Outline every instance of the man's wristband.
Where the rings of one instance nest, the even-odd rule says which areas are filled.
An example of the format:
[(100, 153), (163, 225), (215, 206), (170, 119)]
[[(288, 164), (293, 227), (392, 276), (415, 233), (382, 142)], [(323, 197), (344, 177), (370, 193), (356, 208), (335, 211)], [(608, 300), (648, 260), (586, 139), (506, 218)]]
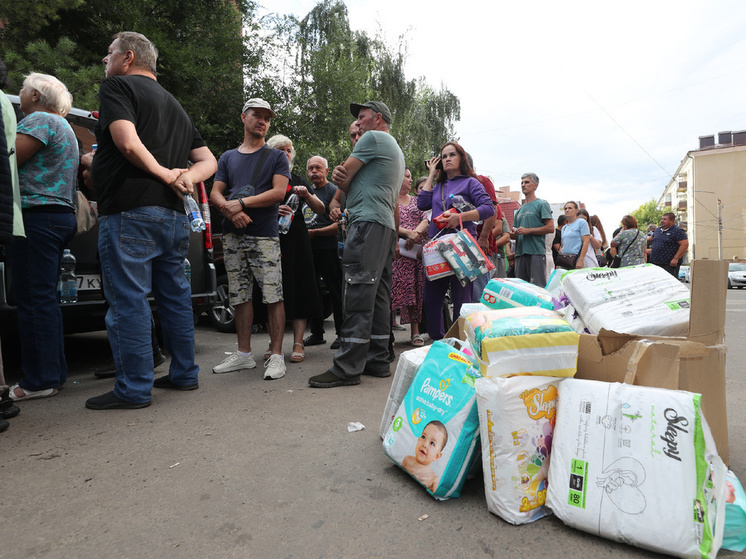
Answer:
[(245, 202), (244, 204), (243, 198), (240, 198), (238, 199), (242, 208), (243, 209), (245, 210), (246, 209)]

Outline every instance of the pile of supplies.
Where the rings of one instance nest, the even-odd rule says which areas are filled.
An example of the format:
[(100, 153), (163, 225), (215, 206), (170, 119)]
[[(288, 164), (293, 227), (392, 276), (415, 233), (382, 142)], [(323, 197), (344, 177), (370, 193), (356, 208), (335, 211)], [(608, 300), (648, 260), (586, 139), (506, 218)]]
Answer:
[[(746, 493), (717, 451), (720, 444), (727, 460), (727, 431), (714, 438), (704, 414), (703, 395), (680, 388), (705, 386), (695, 379), (698, 360), (719, 349), (690, 340), (690, 291), (661, 268), (646, 265), (615, 269), (586, 269), (554, 273), (546, 290), (516, 279), (491, 279), (478, 303), (466, 305), (445, 339), (401, 354), (379, 430), (385, 454), (438, 500), (458, 497), (469, 473), (481, 466), (488, 511), (516, 526), (554, 514), (568, 526), (613, 540), (680, 557), (715, 557), (719, 549), (746, 549)], [(596, 342), (596, 333), (614, 336), (609, 360), (595, 372), (587, 359), (579, 360), (579, 349)], [(608, 371), (610, 366), (623, 382), (613, 382)], [(640, 385), (658, 382), (662, 387)]]

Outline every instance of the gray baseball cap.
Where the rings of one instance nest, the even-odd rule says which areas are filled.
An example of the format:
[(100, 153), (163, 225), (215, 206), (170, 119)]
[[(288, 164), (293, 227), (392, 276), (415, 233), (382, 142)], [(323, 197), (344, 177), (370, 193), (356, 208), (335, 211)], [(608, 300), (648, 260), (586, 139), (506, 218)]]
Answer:
[(392, 119), (390, 111), (386, 104), (380, 101), (370, 101), (363, 104), (350, 103), (350, 110), (352, 115), (357, 118), (361, 109), (366, 108), (373, 110), (376, 113), (381, 113), (384, 121), (390, 124)]
[(268, 102), (260, 98), (253, 98), (246, 101), (241, 112), (245, 114), (247, 110), (251, 108), (260, 108), (268, 110), (273, 118), (276, 118), (276, 114), (272, 109)]

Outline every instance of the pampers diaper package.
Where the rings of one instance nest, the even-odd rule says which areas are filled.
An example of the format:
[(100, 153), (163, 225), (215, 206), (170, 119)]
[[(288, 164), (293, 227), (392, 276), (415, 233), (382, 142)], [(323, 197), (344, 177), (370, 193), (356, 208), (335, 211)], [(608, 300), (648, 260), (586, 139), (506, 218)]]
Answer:
[(467, 357), (457, 349), (437, 340), (430, 348), (401, 404), (383, 441), (384, 452), (423, 486), (437, 499), (458, 497), (472, 464), (479, 456), (479, 430), (474, 381), (478, 374)]
[(536, 520), (550, 513), (545, 506), (550, 458), (557, 403), (558, 386), (563, 380), (558, 378), (529, 376), (516, 376), (509, 378), (479, 378), (475, 383), (479, 416), (485, 493), (488, 510), (510, 523), (521, 524)]
[(689, 327), (690, 293), (688, 288), (660, 267), (649, 264), (614, 269), (593, 268), (568, 272), (561, 275), (562, 289), (590, 332), (596, 334), (603, 328), (620, 333), (663, 336), (687, 336)]
[(559, 385), (557, 416), (552, 447), (547, 505), (566, 525), (614, 540), (681, 557), (715, 557), (721, 545), (725, 520), (725, 466), (717, 454), (715, 444), (700, 408), (700, 394), (624, 384), (565, 378)]
[(496, 309), (523, 307), (539, 307), (554, 311), (555, 306), (551, 294), (546, 290), (518, 278), (493, 278), (487, 284), (483, 292), (481, 302), (491, 308)]
[(518, 308), (494, 310), (472, 313), (465, 318), (465, 332), (467, 338), (482, 360), (481, 369), (483, 376), (504, 376), (524, 373), (545, 376), (567, 377), (576, 374), (579, 337), (578, 333), (554, 311), (536, 307), (522, 307)]

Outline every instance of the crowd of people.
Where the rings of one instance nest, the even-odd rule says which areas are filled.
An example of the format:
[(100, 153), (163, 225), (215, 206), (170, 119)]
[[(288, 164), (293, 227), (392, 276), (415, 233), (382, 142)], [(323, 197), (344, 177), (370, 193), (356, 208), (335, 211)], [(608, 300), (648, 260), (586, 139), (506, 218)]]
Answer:
[[(51, 75), (29, 74), (19, 94), (24, 118), (17, 124), (13, 109), (1, 91), (3, 133), (0, 137), (0, 241), (7, 245), (17, 306), (23, 377), (9, 388), (0, 374), (2, 422), (17, 413), (16, 401), (54, 396), (66, 381), (67, 371), (57, 285), (63, 250), (76, 233), (75, 202), (79, 164), (93, 184), (99, 211), (99, 253), (108, 308), (106, 324), (116, 369), (114, 389), (85, 403), (92, 410), (141, 408), (150, 405), (152, 389), (193, 390), (199, 388), (189, 287), (183, 269), (189, 234), (182, 198), (192, 195), (194, 183), (215, 177), (209, 201), (222, 213), (226, 269), (237, 332), (237, 350), (212, 369), (217, 374), (256, 368), (251, 325), (266, 322), (270, 343), (263, 356), (265, 380), (282, 378), (287, 370), (282, 344), (287, 320), (292, 324), (291, 364), (305, 360), (305, 346), (326, 344), (321, 289), (322, 281), (330, 296), (334, 317), (333, 362), (326, 372), (310, 377), (309, 385), (322, 388), (359, 384), (361, 376), (389, 377), (396, 315), (409, 329), (413, 348), (445, 336), (444, 303), (449, 293), (455, 317), (463, 304), (478, 300), (489, 278), (513, 276), (543, 287), (555, 267), (576, 269), (616, 263), (625, 266), (651, 261), (675, 273), (687, 246), (686, 235), (667, 213), (651, 236), (642, 234), (634, 217), (627, 215), (609, 243), (599, 219), (569, 200), (555, 228), (549, 203), (536, 196), (540, 178), (532, 172), (520, 177), (524, 202), (509, 227), (489, 178), (476, 173), (471, 156), (457, 142), (449, 141), (426, 163), (428, 174), (415, 182), (395, 138), (391, 135), (392, 113), (381, 100), (351, 105), (351, 155), (333, 170), (321, 153), (305, 162), (305, 178), (295, 172), (293, 139), (278, 134), (266, 139), (276, 114), (265, 99), (248, 99), (238, 116), (243, 124), (243, 142), (216, 160), (182, 106), (156, 81), (157, 48), (141, 33), (116, 33), (103, 61), (106, 76), (101, 86), (96, 152), (80, 156), (74, 133), (65, 118), (73, 100), (65, 85)], [(427, 281), (421, 257), (423, 244), (460, 228), (471, 233), (495, 269), (465, 287), (453, 276)], [(165, 348), (171, 358), (168, 375), (155, 378), (148, 296), (152, 292), (159, 307)], [(0, 86), (8, 88), (4, 66), (0, 65)]]

